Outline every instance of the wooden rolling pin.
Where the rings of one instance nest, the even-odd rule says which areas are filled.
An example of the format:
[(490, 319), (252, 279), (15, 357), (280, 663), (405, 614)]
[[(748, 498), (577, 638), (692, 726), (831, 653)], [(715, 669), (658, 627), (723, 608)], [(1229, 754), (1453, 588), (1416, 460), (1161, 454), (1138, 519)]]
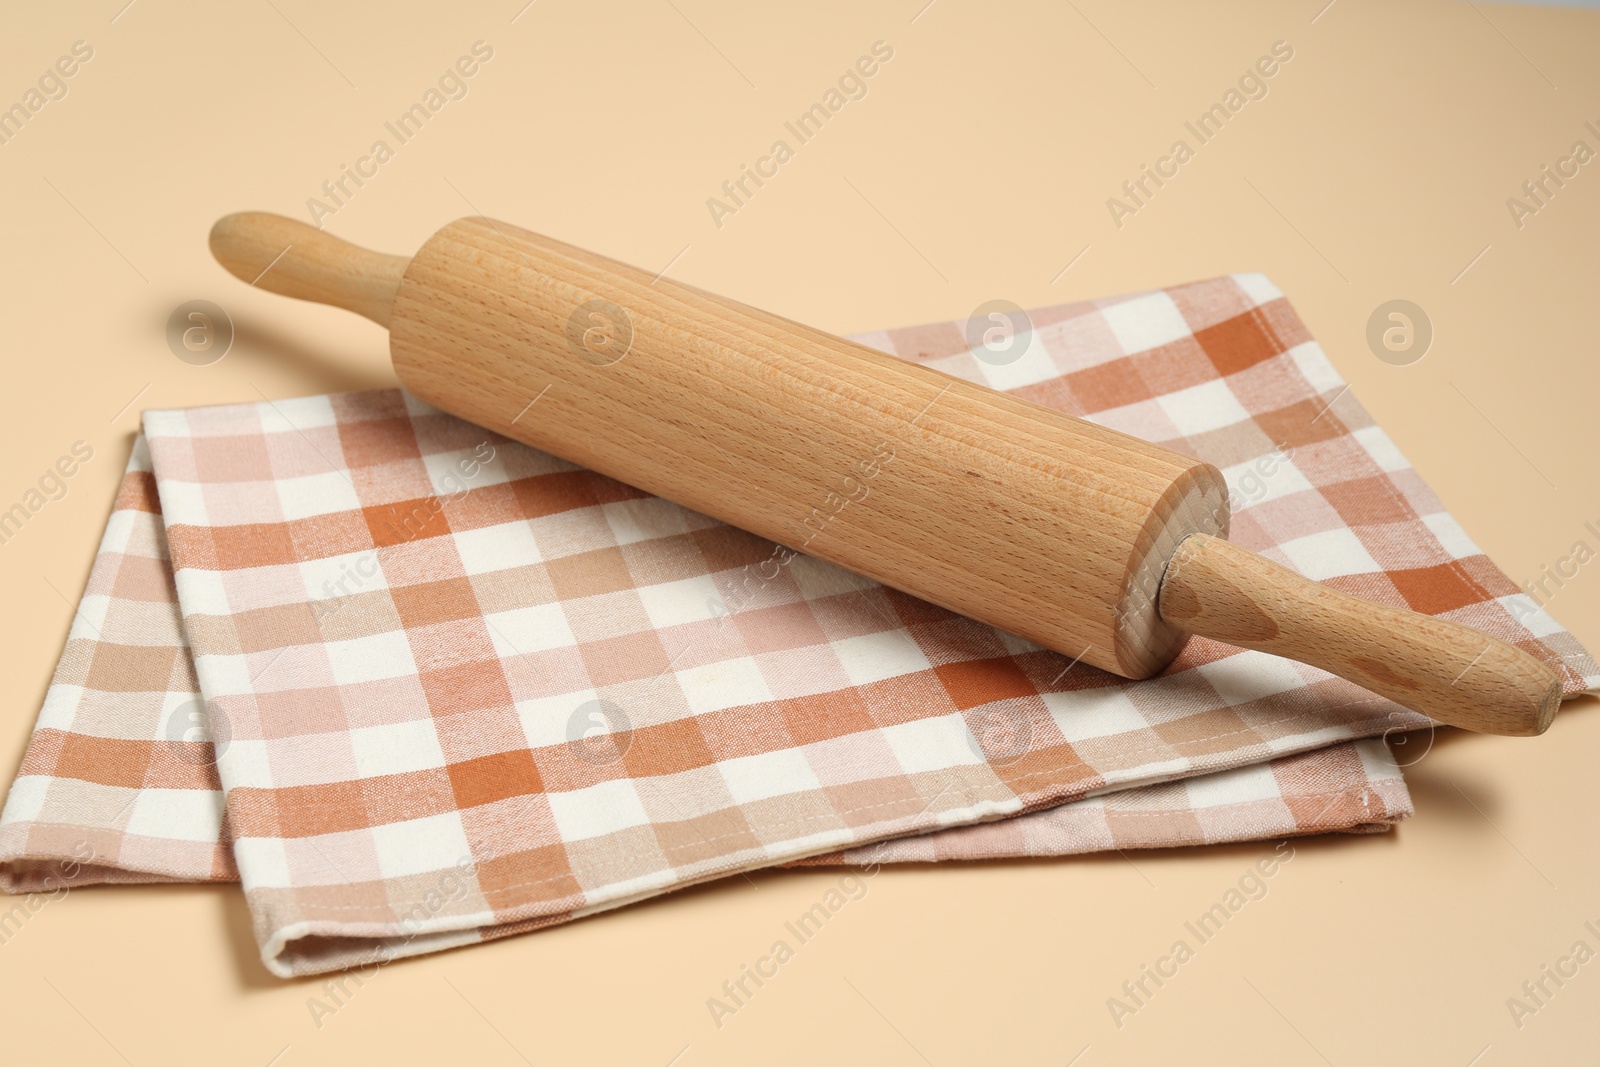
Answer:
[(1126, 678), (1151, 677), (1172, 660), (1189, 633), (1313, 664), (1442, 722), (1489, 733), (1535, 736), (1546, 729), (1560, 700), (1561, 687), (1550, 667), (1515, 647), (1460, 624), (1373, 604), (1326, 588), (1225, 540), (1229, 518), (1226, 485), (1217, 468), (1140, 440), (947, 375), (500, 222), (468, 217), (443, 227), (410, 259), (363, 250), (299, 222), (268, 214), (244, 213), (221, 218), (209, 237), (215, 258), (238, 278), (280, 294), (342, 306), (389, 328), (394, 367), (405, 388), (431, 404), (514, 439)]

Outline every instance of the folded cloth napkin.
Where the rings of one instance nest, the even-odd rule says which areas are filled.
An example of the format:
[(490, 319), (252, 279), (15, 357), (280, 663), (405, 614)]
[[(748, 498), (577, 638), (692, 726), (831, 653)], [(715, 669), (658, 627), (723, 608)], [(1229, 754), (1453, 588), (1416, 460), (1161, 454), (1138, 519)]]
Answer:
[[(0, 886), (17, 893), (96, 881), (241, 880), (267, 968), (283, 976), (368, 964), (531, 930), (735, 872), (790, 863), (865, 863), (1046, 855), (1386, 828), (1412, 810), (1385, 736), (1429, 721), (1315, 669), (1195, 638), (1162, 677), (1132, 684), (499, 437), (393, 390), (147, 414), (65, 650), (0, 821)], [(1354, 399), (1279, 292), (1258, 275), (1240, 275), (1159, 292), (1034, 311), (1020, 356), (999, 360), (970, 346), (962, 323), (867, 334), (865, 343), (1188, 452), (1223, 467), (1233, 491), (1233, 539), (1339, 589), (1471, 623), (1559, 667), (1569, 694), (1596, 686), (1600, 672), (1584, 650), (1482, 555)]]

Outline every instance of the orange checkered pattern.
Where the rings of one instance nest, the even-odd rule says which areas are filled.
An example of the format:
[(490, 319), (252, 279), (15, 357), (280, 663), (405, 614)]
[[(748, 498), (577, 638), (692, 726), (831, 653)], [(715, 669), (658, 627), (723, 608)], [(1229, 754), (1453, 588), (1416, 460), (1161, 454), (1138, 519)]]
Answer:
[[(1428, 721), (1315, 669), (1196, 638), (1162, 677), (1132, 684), (484, 431), (394, 390), (149, 413), (64, 653), (0, 823), (0, 885), (35, 892), (69, 865), (76, 881), (241, 880), (267, 967), (284, 976), (359, 965), (539, 928), (731, 873), (796, 862), (880, 862), (1037, 855), (1386, 828), (1411, 808), (1384, 736)], [(1587, 653), (1480, 553), (1352, 396), (1276, 288), (1244, 274), (1160, 292), (1034, 311), (1021, 353), (1002, 361), (970, 346), (962, 323), (869, 334), (866, 343), (1193, 454), (1222, 467), (1233, 490), (1233, 539), (1328, 584), (1370, 599), (1458, 619), (1518, 644), (1558, 667), (1571, 694), (1600, 683)]]

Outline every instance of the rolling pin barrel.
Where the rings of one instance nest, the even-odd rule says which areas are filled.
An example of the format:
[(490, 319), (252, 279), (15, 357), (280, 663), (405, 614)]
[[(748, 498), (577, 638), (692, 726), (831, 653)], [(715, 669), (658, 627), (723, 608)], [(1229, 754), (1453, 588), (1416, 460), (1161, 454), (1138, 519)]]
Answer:
[(1273, 651), (1328, 669), (1442, 721), (1499, 733), (1538, 733), (1548, 725), (1561, 692), (1553, 673), (1530, 655), (1469, 628), (1347, 598), (1227, 543), (1227, 486), (1215, 467), (1129, 436), (949, 376), (500, 222), (472, 217), (445, 225), (409, 260), (367, 252), (287, 219), (253, 213), (226, 217), (212, 230), (212, 251), (232, 273), (263, 288), (344, 306), (389, 327), (394, 368), (411, 393), (455, 415), (774, 541), (1127, 678), (1146, 678), (1169, 664), (1189, 632)]
[(1161, 620), (1155, 606), (1161, 571), (1184, 535), (1224, 530), (1226, 488), (1215, 467), (501, 223), (468, 218), (443, 227), (415, 255), (394, 300), (390, 347), (398, 376), (413, 394), (481, 425), (815, 557), (1128, 677), (1153, 675), (1174, 656), (1185, 634)]

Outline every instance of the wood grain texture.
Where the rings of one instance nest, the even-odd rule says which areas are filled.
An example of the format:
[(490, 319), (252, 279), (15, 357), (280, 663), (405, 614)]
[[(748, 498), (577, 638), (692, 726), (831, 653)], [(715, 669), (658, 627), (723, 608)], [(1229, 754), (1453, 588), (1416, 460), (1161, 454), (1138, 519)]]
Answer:
[(1523, 650), (1455, 622), (1371, 603), (1322, 586), (1245, 549), (1213, 537), (1198, 535), (1185, 539), (1172, 558), (1162, 585), (1159, 604), (1162, 617), (1186, 630), (1238, 646), (1280, 655), (1319, 667), (1439, 721), (1489, 733), (1536, 736), (1547, 728), (1561, 699), (1561, 684), (1549, 667)]
[(409, 261), (404, 257), (373, 252), (342, 240), (300, 222), (269, 213), (247, 212), (222, 217), (211, 229), (209, 245), (216, 260), (241, 280), (278, 294), (331, 304), (357, 313), (387, 327), (396, 290)]
[(491, 429), (816, 557), (1126, 677), (1147, 677), (1169, 663), (1185, 637), (1155, 611), (1161, 569), (1184, 535), (1226, 532), (1226, 490), (1220, 473), (1210, 465), (499, 222), (469, 217), (444, 227), (422, 247), (407, 270), (394, 303), (390, 347), (401, 382), (420, 398)]

